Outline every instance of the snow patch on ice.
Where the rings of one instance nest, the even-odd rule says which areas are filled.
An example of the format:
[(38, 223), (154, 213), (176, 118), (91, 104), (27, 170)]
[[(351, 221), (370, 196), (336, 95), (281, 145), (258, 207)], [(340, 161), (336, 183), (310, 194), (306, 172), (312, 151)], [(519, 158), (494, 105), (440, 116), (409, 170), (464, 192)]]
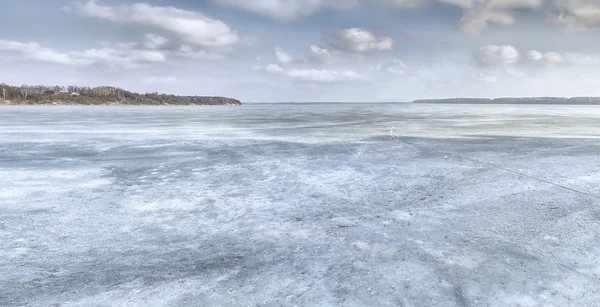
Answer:
[(145, 201), (134, 201), (126, 204), (125, 206), (130, 209), (135, 211), (142, 212), (153, 212), (163, 210), (189, 211), (197, 209), (196, 205), (189, 200), (176, 199), (172, 199), (158, 200), (153, 202)]
[(83, 188), (98, 188), (112, 184), (112, 181), (107, 179), (94, 179), (89, 181), (88, 181), (81, 184), (79, 186)]

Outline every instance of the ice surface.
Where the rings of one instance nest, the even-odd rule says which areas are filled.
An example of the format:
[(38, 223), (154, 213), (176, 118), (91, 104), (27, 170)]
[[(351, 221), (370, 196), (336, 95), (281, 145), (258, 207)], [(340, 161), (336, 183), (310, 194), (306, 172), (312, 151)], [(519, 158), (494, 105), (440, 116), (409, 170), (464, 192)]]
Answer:
[(0, 306), (480, 306), (600, 306), (600, 106), (363, 105), (246, 105), (239, 107), (0, 107)]

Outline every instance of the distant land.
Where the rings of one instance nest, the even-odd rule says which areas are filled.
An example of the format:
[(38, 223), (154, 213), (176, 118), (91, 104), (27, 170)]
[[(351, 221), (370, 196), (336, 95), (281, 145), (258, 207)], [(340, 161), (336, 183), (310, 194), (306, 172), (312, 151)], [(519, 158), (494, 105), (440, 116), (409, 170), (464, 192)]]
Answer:
[(127, 91), (119, 88), (106, 86), (96, 87), (88, 87), (70, 86), (66, 87), (56, 86), (51, 87), (45, 86), (12, 86), (2, 83), (0, 86), (0, 104), (17, 105), (241, 105), (240, 101), (232, 98), (213, 96), (182, 96), (154, 93), (147, 93), (143, 94)]
[(414, 100), (413, 103), (445, 104), (531, 104), (554, 105), (600, 105), (600, 97), (574, 97), (570, 98), (562, 97), (524, 97), (522, 98), (497, 98), (493, 99), (487, 98), (460, 98), (438, 99), (428, 99)]

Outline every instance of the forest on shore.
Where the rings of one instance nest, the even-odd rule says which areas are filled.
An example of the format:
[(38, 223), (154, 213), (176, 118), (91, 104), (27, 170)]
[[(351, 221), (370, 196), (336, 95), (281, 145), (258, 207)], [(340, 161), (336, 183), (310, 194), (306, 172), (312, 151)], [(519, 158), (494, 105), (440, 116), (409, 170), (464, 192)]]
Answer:
[(166, 94), (152, 93), (146, 93), (142, 94), (128, 91), (120, 88), (107, 86), (92, 87), (72, 86), (46, 86), (40, 85), (32, 86), (28, 85), (16, 86), (12, 86), (2, 83), (0, 85), (0, 104), (33, 105), (147, 105), (240, 105), (241, 101), (231, 98), (216, 96), (182, 96)]

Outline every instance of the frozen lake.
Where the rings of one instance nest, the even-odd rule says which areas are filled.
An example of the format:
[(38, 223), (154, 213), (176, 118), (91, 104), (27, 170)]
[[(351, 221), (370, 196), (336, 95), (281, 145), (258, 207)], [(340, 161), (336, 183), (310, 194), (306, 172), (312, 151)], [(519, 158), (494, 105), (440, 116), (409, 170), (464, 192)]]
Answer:
[(270, 105), (231, 107), (0, 107), (0, 306), (600, 306), (600, 106), (429, 105), (391, 104), (301, 105)]

